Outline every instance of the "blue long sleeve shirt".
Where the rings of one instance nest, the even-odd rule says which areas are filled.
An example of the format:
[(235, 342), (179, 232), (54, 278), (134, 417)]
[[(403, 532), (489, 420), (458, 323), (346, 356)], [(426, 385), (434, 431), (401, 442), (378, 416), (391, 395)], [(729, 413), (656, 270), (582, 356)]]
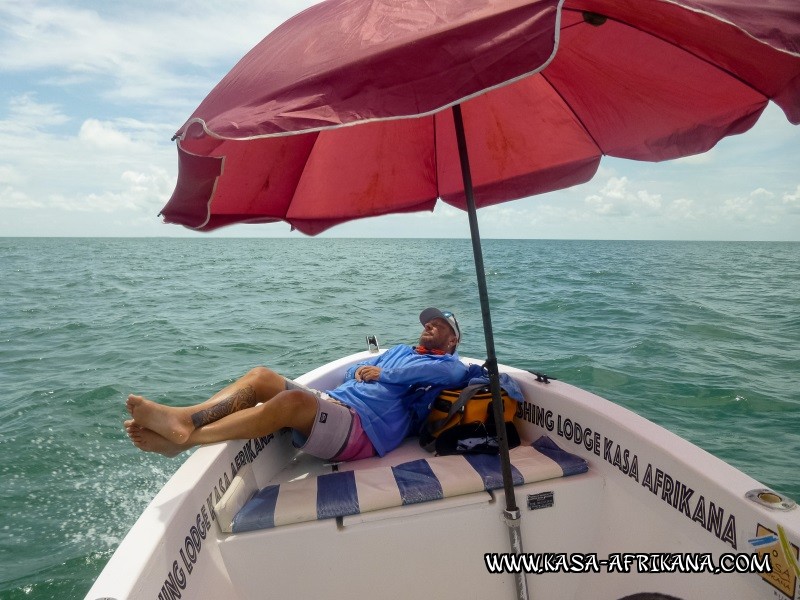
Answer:
[[(353, 408), (360, 415), (362, 427), (380, 456), (384, 455), (398, 446), (414, 427), (418, 427), (427, 413), (430, 402), (443, 389), (458, 387), (463, 384), (467, 375), (467, 369), (460, 361), (457, 354), (434, 355), (430, 354), (418, 354), (411, 346), (399, 345), (376, 357), (352, 366), (346, 373), (344, 383), (335, 389), (326, 391), (330, 396)], [(380, 378), (376, 381), (362, 382), (355, 381), (355, 371), (359, 366), (373, 365), (381, 368)]]

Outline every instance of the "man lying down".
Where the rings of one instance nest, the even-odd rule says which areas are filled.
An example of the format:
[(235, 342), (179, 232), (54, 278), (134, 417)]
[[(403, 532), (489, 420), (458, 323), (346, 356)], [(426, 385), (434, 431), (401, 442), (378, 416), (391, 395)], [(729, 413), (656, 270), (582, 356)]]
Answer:
[(352, 367), (347, 371), (344, 382), (336, 389), (324, 391), (305, 388), (264, 367), (257, 367), (204, 402), (193, 406), (175, 407), (160, 404), (134, 394), (127, 398), (127, 409), (132, 418), (124, 422), (127, 434), (138, 449), (171, 457), (194, 446), (230, 440), (262, 437), (287, 427), (294, 430), (294, 444), (305, 452), (326, 460), (350, 461), (387, 453), (397, 447), (409, 433), (416, 432), (427, 415), (430, 402), (441, 390), (462, 386), (468, 370), (459, 360), (456, 349), (461, 337), (459, 325), (452, 312), (427, 307), (419, 316), (424, 327), (417, 346), (398, 345), (384, 353)]

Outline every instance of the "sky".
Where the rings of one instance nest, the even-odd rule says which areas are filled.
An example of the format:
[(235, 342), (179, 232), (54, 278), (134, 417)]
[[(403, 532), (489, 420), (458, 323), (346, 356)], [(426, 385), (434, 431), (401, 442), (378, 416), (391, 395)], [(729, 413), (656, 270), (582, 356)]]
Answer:
[[(310, 0), (130, 0), (118, 3), (105, 0), (0, 0), (0, 236), (187, 236), (302, 237), (285, 224), (232, 226), (207, 235), (164, 223), (157, 215), (172, 193), (177, 174), (177, 158), (172, 135), (225, 73), (253, 46), (284, 20), (315, 2)], [(740, 240), (800, 241), (800, 127), (792, 125), (772, 103), (753, 130), (727, 139), (703, 155), (657, 164), (605, 158), (592, 181), (576, 187), (479, 210), (480, 233), (487, 238)], [(466, 214), (441, 203), (434, 212), (367, 219), (338, 226), (322, 235), (341, 237), (469, 237)]]

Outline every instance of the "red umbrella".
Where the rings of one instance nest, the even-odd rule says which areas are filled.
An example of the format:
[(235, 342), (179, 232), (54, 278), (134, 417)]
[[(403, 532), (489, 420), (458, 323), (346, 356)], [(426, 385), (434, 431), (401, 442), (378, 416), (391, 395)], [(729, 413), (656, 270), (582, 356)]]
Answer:
[(736, 0), (607, 0), (560, 2), (553, 0), (419, 0), (397, 1), (329, 0), (302, 12), (271, 33), (231, 70), (178, 132), (179, 178), (175, 192), (162, 212), (167, 221), (204, 231), (237, 222), (285, 221), (309, 235), (354, 218), (432, 209), (438, 198), (464, 209), (465, 202), (452, 115), (442, 108), (462, 103), (478, 207), (567, 187), (591, 179), (602, 155), (657, 161), (704, 152), (723, 137), (749, 129), (772, 98), (794, 124), (800, 122), (800, 6), (796, 0), (772, 0), (766, 4)]
[[(431, 210), (438, 199), (469, 211), (497, 420), (502, 421), (497, 370), (475, 208), (571, 186), (591, 179), (603, 155), (657, 161), (705, 152), (725, 136), (747, 131), (772, 99), (793, 123), (800, 123), (800, 4), (795, 0), (550, 0), (328, 0), (297, 15), (267, 36), (219, 83), (178, 132), (179, 174), (175, 192), (162, 212), (166, 221), (205, 231), (232, 223), (285, 221), (311, 235), (348, 220), (391, 213)], [(500, 440), (506, 482), (507, 516), (517, 518), (505, 440)]]

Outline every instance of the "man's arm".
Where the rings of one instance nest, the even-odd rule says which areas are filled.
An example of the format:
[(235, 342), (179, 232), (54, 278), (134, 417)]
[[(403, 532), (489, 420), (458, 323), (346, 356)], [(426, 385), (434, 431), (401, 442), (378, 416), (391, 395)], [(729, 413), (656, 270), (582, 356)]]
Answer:
[(379, 378), (382, 383), (403, 385), (426, 384), (448, 386), (460, 384), (466, 375), (466, 367), (459, 361), (439, 361), (432, 360), (423, 365), (416, 364), (408, 367), (385, 368), (380, 373)]
[(354, 374), (356, 380), (362, 382), (377, 381), (380, 377), (382, 370), (379, 366), (366, 365), (358, 367), (355, 371)]
[(346, 381), (350, 379), (356, 379), (362, 381), (356, 377), (356, 372), (363, 367), (374, 366), (379, 363), (383, 355), (378, 355), (380, 356), (373, 357), (365, 361), (362, 361), (352, 366), (346, 371), (344, 379)]

